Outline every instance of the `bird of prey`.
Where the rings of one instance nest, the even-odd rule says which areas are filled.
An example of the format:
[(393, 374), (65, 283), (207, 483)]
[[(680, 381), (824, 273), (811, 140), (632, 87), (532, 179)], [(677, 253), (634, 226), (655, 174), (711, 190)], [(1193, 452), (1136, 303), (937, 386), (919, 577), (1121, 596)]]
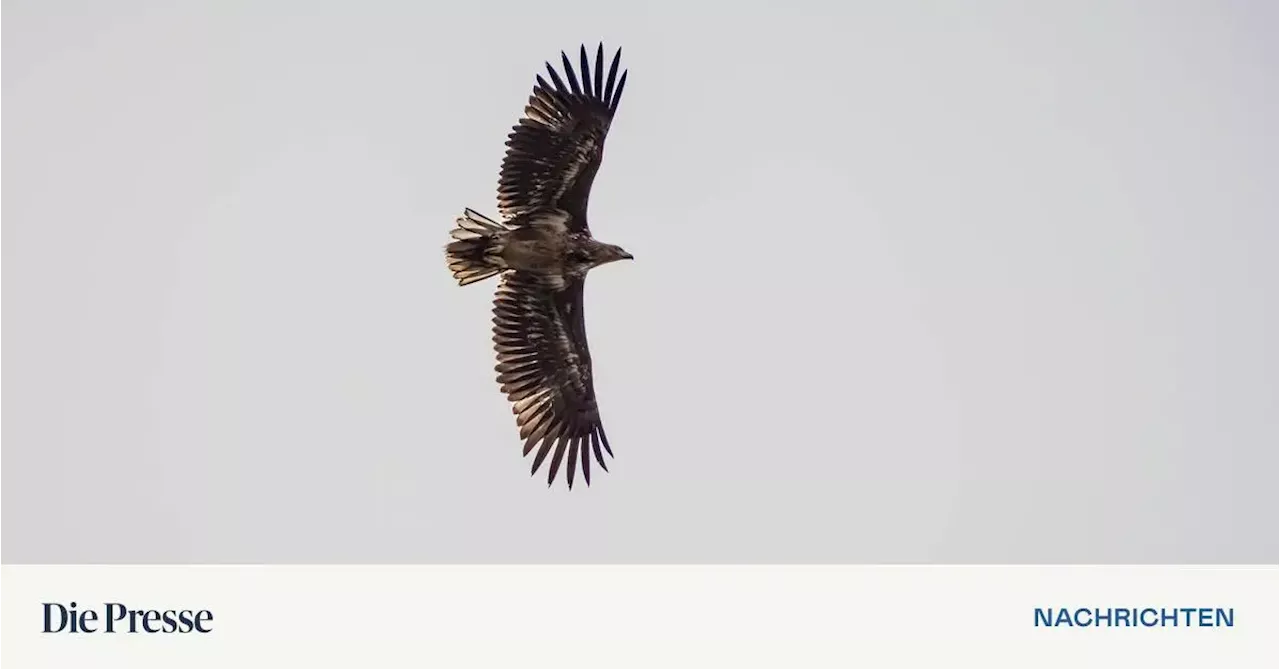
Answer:
[(550, 457), (547, 479), (550, 488), (563, 465), (570, 490), (580, 463), (583, 480), (590, 486), (591, 458), (607, 472), (603, 451), (613, 457), (602, 423), (593, 382), (592, 361), (587, 342), (583, 309), (584, 280), (591, 269), (633, 256), (620, 247), (595, 240), (586, 217), (590, 190), (602, 160), (604, 144), (626, 83), (626, 70), (619, 77), (620, 48), (613, 57), (606, 76), (603, 44), (597, 46), (594, 68), (583, 45), (577, 74), (569, 56), (561, 52), (564, 77), (547, 61), (547, 80), (539, 74), (522, 116), (509, 134), (498, 182), (499, 222), (468, 208), (457, 220), (445, 250), (448, 267), (460, 287), (500, 275), (493, 308), (493, 338), (497, 354), (497, 380), (514, 410), (525, 457), (534, 452), (531, 475)]

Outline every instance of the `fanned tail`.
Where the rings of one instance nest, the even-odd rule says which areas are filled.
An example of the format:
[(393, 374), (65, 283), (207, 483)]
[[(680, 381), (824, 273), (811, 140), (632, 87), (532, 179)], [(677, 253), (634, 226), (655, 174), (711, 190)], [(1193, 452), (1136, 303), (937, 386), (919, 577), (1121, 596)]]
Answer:
[(505, 270), (507, 266), (501, 255), (505, 244), (508, 227), (468, 208), (464, 210), (464, 214), (456, 219), (457, 226), (449, 234), (454, 240), (445, 247), (448, 266), (459, 285), (463, 286), (489, 278)]

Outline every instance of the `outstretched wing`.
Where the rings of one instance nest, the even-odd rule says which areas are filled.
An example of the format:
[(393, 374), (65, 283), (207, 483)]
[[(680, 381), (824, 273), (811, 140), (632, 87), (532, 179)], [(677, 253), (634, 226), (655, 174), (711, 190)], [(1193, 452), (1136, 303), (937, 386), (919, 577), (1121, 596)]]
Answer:
[(570, 280), (562, 290), (553, 290), (537, 275), (518, 271), (506, 273), (497, 291), (494, 310), (494, 337), (498, 358), (496, 369), (502, 390), (513, 404), (526, 456), (537, 447), (531, 471), (534, 475), (549, 454), (551, 458), (547, 481), (551, 486), (563, 462), (567, 464), (567, 481), (571, 490), (579, 460), (585, 482), (590, 485), (590, 454), (607, 471), (601, 449), (613, 456), (602, 426), (593, 385), (591, 360), (587, 345), (583, 312), (583, 283), (581, 279)]
[(531, 210), (549, 206), (568, 211), (572, 216), (571, 226), (576, 233), (587, 230), (586, 211), (591, 187), (602, 160), (604, 143), (626, 82), (626, 70), (617, 78), (621, 49), (613, 57), (606, 79), (604, 72), (604, 54), (602, 44), (597, 48), (594, 72), (591, 67), (585, 45), (580, 49), (580, 72), (576, 73), (568, 56), (561, 52), (565, 79), (547, 62), (546, 67), (551, 84), (539, 75), (523, 116), (508, 136), (507, 151), (500, 171), (498, 205), (504, 217), (509, 219)]

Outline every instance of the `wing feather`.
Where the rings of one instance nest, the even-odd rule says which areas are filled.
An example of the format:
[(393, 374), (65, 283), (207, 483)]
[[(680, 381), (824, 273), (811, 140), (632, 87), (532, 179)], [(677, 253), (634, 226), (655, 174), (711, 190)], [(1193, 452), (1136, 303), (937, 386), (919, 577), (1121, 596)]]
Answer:
[(549, 457), (548, 485), (552, 485), (562, 467), (566, 467), (566, 479), (571, 489), (575, 481), (577, 467), (582, 466), (583, 480), (590, 485), (587, 453), (591, 450), (601, 468), (607, 471), (600, 449), (604, 433), (596, 400), (582, 304), (583, 279), (570, 280), (558, 291), (541, 276), (513, 270), (505, 275), (495, 297), (493, 323), (495, 349), (498, 353), (497, 380), (511, 402), (524, 443), (524, 456), (536, 450), (530, 472), (535, 474)]
[(569, 212), (571, 232), (588, 231), (586, 215), (591, 187), (602, 160), (604, 143), (620, 100), (627, 71), (615, 82), (622, 50), (615, 53), (605, 79), (603, 44), (597, 47), (594, 67), (590, 61), (585, 44), (580, 48), (578, 72), (567, 54), (561, 51), (563, 78), (549, 62), (545, 64), (550, 83), (539, 74), (522, 117), (508, 135), (506, 154), (500, 171), (498, 193), (499, 209), (508, 220), (537, 209), (556, 208)]

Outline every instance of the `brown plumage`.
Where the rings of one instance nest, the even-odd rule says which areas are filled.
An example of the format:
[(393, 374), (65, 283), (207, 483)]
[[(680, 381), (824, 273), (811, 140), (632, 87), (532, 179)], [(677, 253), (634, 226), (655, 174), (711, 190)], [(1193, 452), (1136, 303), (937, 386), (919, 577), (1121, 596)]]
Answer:
[(597, 405), (583, 311), (583, 290), (586, 274), (596, 266), (633, 257), (619, 247), (594, 240), (587, 223), (589, 193), (602, 160), (604, 144), (626, 82), (625, 70), (618, 76), (621, 49), (615, 54), (605, 75), (603, 45), (599, 45), (593, 69), (585, 46), (581, 47), (578, 73), (566, 54), (561, 52), (564, 78), (547, 62), (548, 81), (539, 75), (523, 115), (509, 135), (499, 178), (498, 208), (503, 220), (495, 221), (467, 208), (459, 219), (446, 248), (447, 265), (460, 286), (501, 274), (494, 305), (493, 334), (498, 360), (498, 383), (512, 404), (526, 456), (533, 452), (532, 474), (549, 458), (547, 482), (552, 485), (562, 466), (571, 489), (578, 469), (589, 486), (592, 460), (607, 471), (604, 454), (612, 455)]

